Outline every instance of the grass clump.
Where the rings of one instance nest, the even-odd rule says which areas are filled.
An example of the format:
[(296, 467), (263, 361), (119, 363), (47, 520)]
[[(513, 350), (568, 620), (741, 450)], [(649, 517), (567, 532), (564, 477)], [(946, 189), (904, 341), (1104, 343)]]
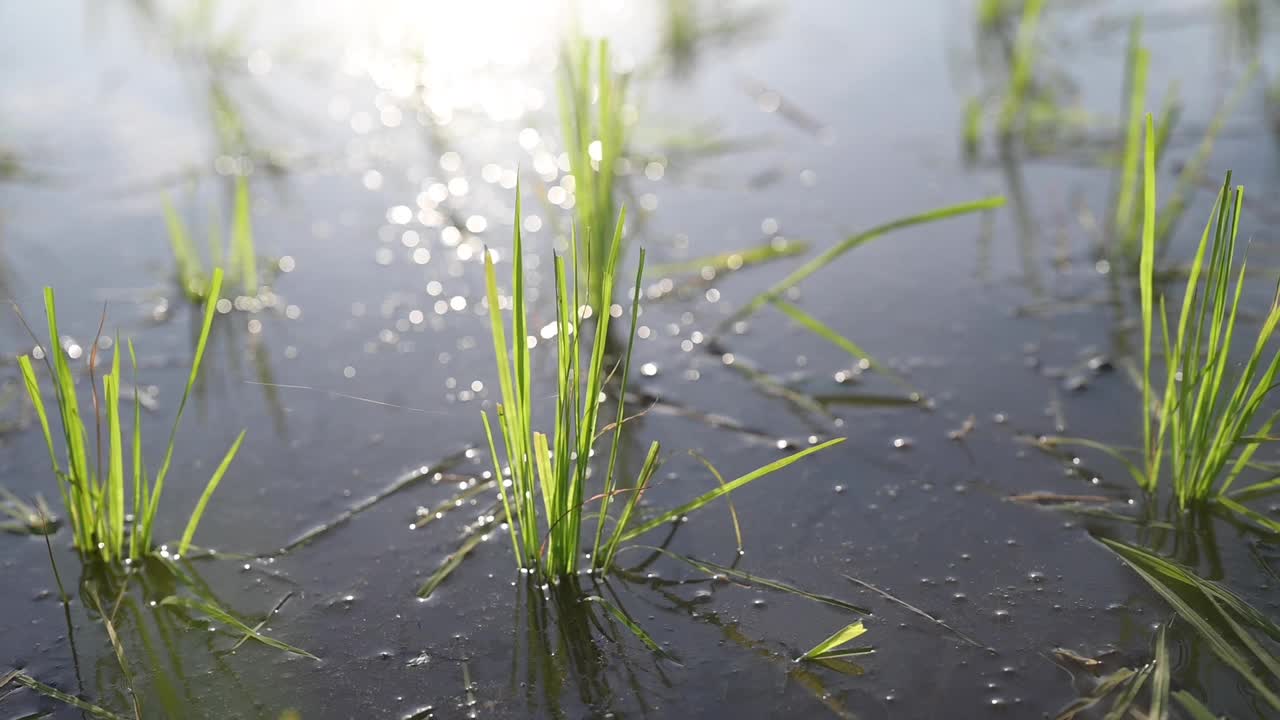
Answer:
[[(1175, 327), (1170, 328), (1163, 295), (1156, 301), (1154, 269), (1157, 246), (1156, 232), (1155, 131), (1148, 115), (1145, 147), (1144, 216), (1139, 275), (1143, 344), (1141, 383), (1143, 418), (1143, 461), (1137, 472), (1139, 483), (1147, 492), (1156, 490), (1166, 458), (1173, 490), (1182, 508), (1225, 496), (1250, 461), (1260, 443), (1272, 439), (1268, 435), (1278, 415), (1265, 413), (1262, 405), (1273, 389), (1280, 366), (1280, 351), (1268, 350), (1280, 320), (1280, 294), (1275, 294), (1252, 343), (1250, 352), (1238, 371), (1227, 372), (1236, 333), (1247, 262), (1235, 259), (1244, 186), (1231, 189), (1229, 173), (1192, 259)], [(1152, 370), (1153, 337), (1157, 323), (1166, 367), (1163, 382)]]
[[(201, 330), (188, 377), (159, 470), (153, 478), (142, 459), (141, 398), (134, 392), (131, 442), (126, 447), (124, 426), (120, 411), (122, 382), (121, 357), (123, 347), (116, 341), (109, 373), (102, 378), (102, 397), (94, 386), (91, 419), (82, 412), (72, 367), (59, 346), (59, 334), (53, 289), (45, 288), (45, 302), (50, 344), (41, 350), (54, 386), (62, 449), (56, 445), (40, 382), (29, 355), (19, 357), (21, 372), (47, 446), (52, 467), (74, 543), (83, 557), (97, 557), (108, 563), (136, 561), (151, 552), (154, 527), (164, 486), (172, 463), (177, 432), (187, 400), (196, 381), (216, 311), (215, 306), (222, 287), (222, 270), (215, 269), (210, 279)], [(217, 467), (190, 516), (177, 548), (178, 555), (186, 554), (209, 500), (236, 454), (246, 433), (242, 431)], [(137, 365), (131, 341), (127, 345), (134, 376)], [(90, 362), (91, 377), (97, 351), (96, 344)], [(103, 414), (106, 422), (106, 443), (103, 447)], [(90, 427), (97, 445), (90, 446)]]
[[(211, 222), (208, 233), (209, 249), (213, 266), (221, 266), (226, 261), (228, 282), (246, 295), (256, 295), (259, 289), (258, 262), (250, 211), (250, 193), (247, 178), (238, 175), (234, 182), (231, 231), (224, 245), (220, 223)], [(185, 222), (172, 204), (166, 199), (164, 206), (164, 215), (178, 282), (184, 295), (193, 302), (201, 302), (210, 296), (211, 277), (205, 266), (202, 255)]]
[[(485, 266), (487, 294), (501, 395), (495, 416), (511, 479), (498, 485), (518, 566), (549, 578), (572, 576), (578, 571), (583, 548), (589, 544), (591, 570), (609, 570), (621, 544), (703, 506), (751, 482), (843, 440), (837, 439), (811, 447), (722, 484), (681, 506), (641, 522), (638, 503), (659, 465), (660, 445), (652, 442), (642, 467), (630, 487), (620, 485), (616, 473), (621, 434), (626, 420), (624, 404), (619, 402), (613, 423), (601, 428), (605, 379), (616, 369), (621, 387), (616, 396), (624, 398), (638, 315), (645, 254), (642, 249), (633, 287), (629, 331), (622, 360), (612, 369), (605, 353), (612, 313), (594, 314), (594, 336), (584, 359), (585, 320), (593, 315), (580, 296), (578, 277), (568, 278), (563, 257), (553, 258), (558, 328), (554, 425), (550, 435), (534, 429), (531, 366), (521, 235), (519, 224), (520, 204), (518, 196), (512, 258), (512, 331), (509, 342), (501, 312), (506, 305), (499, 294), (493, 258), (486, 252)], [(621, 254), (626, 210), (622, 210), (600, 263), (599, 286), (592, 286), (593, 272), (586, 281), (587, 296), (612, 298)], [(607, 433), (613, 437), (597, 496), (586, 495), (595, 442)], [(487, 413), (482, 416), (497, 478), (504, 476), (491, 422)], [(584, 529), (585, 506), (594, 499), (600, 501), (594, 531)], [(577, 234), (572, 235), (570, 266), (580, 267)]]

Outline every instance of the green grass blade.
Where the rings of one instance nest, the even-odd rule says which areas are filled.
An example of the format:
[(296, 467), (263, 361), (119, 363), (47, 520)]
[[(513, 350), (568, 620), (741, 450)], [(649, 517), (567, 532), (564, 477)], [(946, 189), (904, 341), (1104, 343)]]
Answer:
[(485, 539), (486, 533), (476, 531), (467, 537), (454, 552), (448, 555), (440, 566), (418, 590), (417, 595), (423, 599), (429, 598), (439, 587)]
[[(142, 452), (141, 397), (137, 379), (137, 358), (132, 341), (128, 339), (127, 344), (132, 371), (131, 380), (134, 392), (132, 445), (133, 513), (135, 521), (143, 517), (146, 503), (149, 495)], [(130, 558), (139, 558), (145, 549), (140, 545), (141, 533), (134, 531), (130, 536)]]
[(1188, 692), (1183, 690), (1179, 690), (1174, 692), (1172, 696), (1183, 708), (1191, 720), (1220, 720), (1219, 716), (1214, 715), (1206, 706)]
[(626, 397), (627, 384), (630, 376), (632, 353), (635, 343), (646, 254), (643, 247), (640, 252), (633, 291), (630, 323), (617, 396), (617, 413), (614, 421), (613, 434), (609, 459), (603, 485), (602, 497), (592, 549), (593, 562), (599, 555), (604, 527), (613, 493), (616, 485), (614, 476), (619, 448), (621, 444), (621, 434), (625, 423)]
[(678, 560), (714, 577), (720, 575), (730, 577), (744, 584), (764, 587), (851, 612), (864, 615), (872, 615), (870, 610), (835, 597), (811, 592), (781, 581), (767, 578), (716, 563), (679, 554), (660, 548), (649, 546), (634, 546)]
[(772, 303), (776, 308), (785, 314), (793, 321), (823, 339), (842, 349), (855, 359), (866, 363), (873, 369), (889, 378), (914, 397), (918, 395), (914, 388), (902, 376), (878, 362), (861, 348), (814, 317), (806, 313), (798, 307), (779, 298), (775, 298)]
[(782, 469), (810, 455), (843, 442), (845, 438), (837, 438), (806, 448), (794, 454), (768, 464), (705, 493), (697, 498), (674, 509), (663, 513), (634, 529), (622, 531), (621, 541), (631, 540), (655, 528), (670, 522), (702, 507), (708, 503), (733, 491), (755, 480)]
[[(1268, 480), (1252, 484), (1245, 487), (1234, 490), (1230, 492), (1230, 498), (1239, 501), (1243, 501), (1265, 496), (1280, 491), (1280, 477), (1276, 477)], [(1218, 501), (1222, 500), (1223, 496), (1219, 496)]]
[(842, 628), (800, 656), (799, 660), (809, 660), (818, 659), (827, 656), (838, 648), (865, 634), (866, 630), (863, 621), (859, 620)]
[[(1221, 609), (1221, 590), (1191, 573), (1161, 558), (1136, 547), (1104, 538), (1099, 538), (1102, 543), (1113, 551), (1175, 609), (1179, 616), (1199, 633), (1216, 655), (1226, 664), (1235, 670), (1252, 686), (1259, 696), (1275, 709), (1280, 710), (1280, 697), (1254, 671), (1252, 664), (1222, 632), (1218, 622), (1196, 609), (1183, 594), (1188, 592), (1201, 603)], [(1228, 613), (1219, 611), (1218, 616), (1225, 618)], [(1170, 584), (1169, 580), (1176, 581), (1177, 585)]]
[(1162, 626), (1157, 633), (1154, 660), (1154, 668), (1152, 680), (1151, 700), (1147, 717), (1153, 720), (1167, 720), (1170, 693), (1171, 671), (1171, 660), (1168, 649), (1167, 638), (1167, 626)]
[(1153, 671), (1153, 666), (1148, 664), (1136, 673), (1118, 695), (1108, 713), (1104, 715), (1103, 720), (1125, 720), (1134, 708), (1137, 696), (1150, 677)]
[[(726, 502), (730, 511), (730, 515), (734, 530), (737, 551), (740, 556), (745, 553), (740, 521), (731, 496), (726, 497)], [(690, 451), (708, 470), (717, 481), (720, 486), (727, 484), (722, 475), (718, 470), (707, 458), (696, 452)]]
[(221, 296), (223, 274), (221, 268), (215, 268), (211, 279), (209, 292), (206, 298), (202, 325), (191, 367), (183, 394), (180, 400), (161, 465), (157, 473), (148, 504), (146, 516), (140, 523), (139, 529), (143, 533), (144, 547), (149, 547), (153, 526), (165, 480), (171, 465), (178, 430), (184, 410), (199, 373), (214, 318), (217, 314), (216, 305)]
[(200, 522), (210, 498), (217, 488), (237, 453), (247, 433), (242, 430), (237, 437), (212, 475), (192, 512), (178, 547), (178, 553), (180, 557), (186, 555), (195, 532)]
[(1142, 406), (1144, 458), (1146, 469), (1143, 490), (1152, 491), (1158, 481), (1159, 455), (1157, 445), (1153, 441), (1150, 415), (1152, 403), (1151, 351), (1153, 314), (1155, 237), (1154, 232), (1155, 194), (1155, 177), (1154, 136), (1151, 117), (1148, 113), (1143, 168), (1144, 216), (1139, 273), (1143, 352), (1142, 379)]
[(626, 503), (605, 551), (604, 556), (596, 566), (601, 569), (607, 569), (611, 567), (623, 540), (626, 529), (630, 523), (636, 508), (658, 466), (658, 459), (660, 451), (660, 444), (655, 440), (651, 444), (642, 469)]
[(263, 634), (233, 616), (224, 610), (209, 602), (203, 600), (181, 596), (169, 595), (158, 602), (163, 606), (175, 606), (205, 614), (216, 621), (232, 627), (239, 633), (247, 636), (265, 645), (288, 653), (305, 657), (315, 660), (320, 659), (306, 651), (270, 637)]
[(868, 242), (893, 231), (917, 225), (924, 224), (971, 213), (995, 209), (1004, 206), (1004, 197), (994, 196), (980, 200), (952, 205), (892, 221), (851, 236), (802, 265), (785, 278), (751, 300), (721, 323), (721, 328), (727, 328), (735, 322), (753, 314), (765, 305), (782, 296), (788, 290), (848, 252)]
[(108, 512), (106, 544), (113, 558), (122, 559), (124, 554), (125, 495), (124, 488), (124, 456), (119, 408), (120, 350), (117, 337), (114, 353), (111, 372), (103, 378), (109, 438), (108, 459), (107, 494), (106, 507)]
[(20, 369), (28, 396), (35, 410), (40, 427), (47, 446), (53, 472), (56, 478), (64, 508), (69, 512), (74, 513), (76, 507), (69, 501), (67, 483), (59, 465), (46, 410), (41, 393), (39, 381), (28, 355), (22, 355), (18, 359)]

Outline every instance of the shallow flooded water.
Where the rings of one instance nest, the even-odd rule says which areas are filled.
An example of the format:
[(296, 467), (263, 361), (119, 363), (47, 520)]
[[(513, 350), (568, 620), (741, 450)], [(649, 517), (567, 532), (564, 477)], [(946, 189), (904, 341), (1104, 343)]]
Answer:
[[(178, 613), (157, 604), (178, 582), (160, 561), (122, 577), (78, 559), (69, 533), (0, 536), (0, 672), (7, 666), (124, 717), (402, 717), (1054, 717), (1095, 683), (1087, 659), (1108, 671), (1144, 665), (1173, 609), (1094, 536), (1134, 541), (1225, 584), (1269, 617), (1279, 616), (1277, 536), (1234, 522), (1149, 508), (1120, 463), (1100, 452), (1056, 456), (1030, 440), (1044, 434), (1083, 436), (1126, 448), (1142, 444), (1140, 397), (1128, 375), (1141, 350), (1135, 287), (1100, 247), (1116, 184), (1130, 20), (1141, 9), (1151, 56), (1147, 107), (1156, 112), (1174, 83), (1182, 111), (1159, 175), (1162, 195), (1171, 191), (1234, 85), (1260, 64), (1221, 130), (1164, 259), (1177, 268), (1194, 250), (1223, 171), (1249, 187), (1241, 226), (1258, 279), (1244, 295), (1251, 327), (1266, 312), (1279, 259), (1273, 230), (1280, 166), (1271, 95), (1275, 8), (1247, 2), (1049, 3), (1039, 20), (1035, 81), (1057, 104), (1042, 136), (996, 141), (1017, 21), (981, 33), (982, 3), (699, 2), (610, 3), (428, 2), (51, 2), (0, 4), (0, 290), (39, 328), (44, 285), (57, 289), (64, 353), (84, 372), (105, 302), (107, 335), (134, 339), (148, 458), (160, 458), (199, 332), (200, 308), (180, 292), (163, 209), (172, 202), (203, 249), (209, 226), (231, 226), (235, 175), (248, 176), (262, 284), (220, 314), (178, 440), (157, 538), (177, 538), (209, 475), (241, 428), (247, 439), (201, 521), (195, 544), (217, 551), (182, 560), (190, 584), (265, 634), (318, 656), (314, 660), (251, 641), (205, 612)], [(661, 441), (665, 462), (644, 498), (646, 509), (671, 508), (716, 486), (693, 450), (733, 478), (823, 438), (849, 439), (750, 486), (638, 541), (864, 607), (870, 653), (833, 668), (793, 659), (859, 615), (637, 547), (621, 554), (625, 572), (547, 587), (516, 571), (505, 531), (471, 524), (498, 511), (481, 414), (499, 399), (481, 259), (490, 248), (507, 279), (517, 177), (522, 189), (536, 391), (554, 393), (552, 250), (565, 251), (575, 195), (562, 141), (556, 83), (561, 43), (572, 26), (611, 40), (616, 65), (631, 75), (631, 141), (618, 190), (630, 213), (625, 277), (643, 246), (650, 262), (630, 385), (635, 412), (618, 463), (633, 477), (651, 440)], [(920, 393), (921, 401), (771, 307), (721, 329), (729, 315), (813, 256), (850, 235), (897, 218), (997, 194), (1004, 207), (892, 232), (826, 266), (786, 298), (868, 352)], [(24, 498), (58, 493), (15, 359), (35, 346), (14, 312), (0, 313), (0, 485)], [(1184, 625), (1172, 625), (1173, 685), (1232, 718), (1274, 717), (1271, 708)], [(72, 717), (82, 712), (36, 691), (0, 687), (0, 717)], [(714, 268), (697, 259), (802, 244), (806, 253)], [(416, 591), (475, 532), (483, 538), (427, 600)], [(983, 107), (980, 144), (965, 144), (970, 107)], [(663, 651), (649, 649), (608, 607), (621, 608)], [(1068, 511), (1035, 500), (1085, 496)], [(1274, 497), (1252, 507), (1275, 521)]]

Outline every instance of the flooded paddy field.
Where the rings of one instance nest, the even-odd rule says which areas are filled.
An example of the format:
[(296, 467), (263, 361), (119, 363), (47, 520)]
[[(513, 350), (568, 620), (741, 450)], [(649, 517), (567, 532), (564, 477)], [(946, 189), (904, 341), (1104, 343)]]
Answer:
[[(1154, 3), (994, 0), (875, 3), (667, 0), (659, 2), (88, 2), (0, 3), (0, 297), (0, 437), (0, 718), (691, 717), (993, 718), (1264, 718), (1280, 716), (1280, 515), (1273, 417), (1280, 136), (1276, 132), (1277, 6), (1245, 0)], [(625, 206), (613, 292), (600, 299), (614, 226)], [(78, 398), (79, 431), (63, 431), (68, 386)], [(1209, 300), (1180, 315), (1189, 278)], [(46, 285), (56, 291), (57, 338), (46, 327)], [(494, 299), (503, 319), (503, 352), (493, 344)]]

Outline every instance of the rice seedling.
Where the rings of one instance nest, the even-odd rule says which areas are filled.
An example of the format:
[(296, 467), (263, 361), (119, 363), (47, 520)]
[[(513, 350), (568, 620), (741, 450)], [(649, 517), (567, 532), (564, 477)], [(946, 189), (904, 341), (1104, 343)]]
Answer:
[[(121, 358), (124, 348), (116, 341), (109, 373), (103, 377), (102, 403), (94, 387), (91, 420), (82, 411), (71, 365), (61, 349), (54, 293), (50, 287), (44, 291), (50, 345), (40, 348), (53, 383), (63, 448), (57, 449), (40, 382), (29, 355), (18, 358), (22, 375), (41, 428), (75, 546), (84, 557), (96, 557), (107, 563), (133, 562), (152, 552), (153, 533), (163, 491), (172, 463), (178, 429), (189, 396), (197, 378), (216, 311), (215, 306), (222, 287), (222, 270), (215, 269), (210, 281), (201, 329), (189, 374), (158, 472), (152, 477), (142, 458), (141, 401), (135, 392), (131, 444), (127, 447), (120, 410)], [(246, 436), (242, 430), (210, 478), (176, 546), (178, 556), (186, 554), (209, 501)], [(137, 364), (131, 341), (127, 345), (135, 379)], [(107, 436), (105, 455), (102, 440), (102, 420), (105, 413)], [(90, 448), (90, 426), (97, 441), (96, 449)], [(131, 478), (131, 493), (126, 493), (126, 474)], [(96, 361), (96, 348), (90, 366)]]
[[(586, 308), (580, 300), (578, 276), (568, 279), (564, 259), (558, 255), (553, 260), (558, 326), (554, 427), (550, 435), (534, 430), (531, 367), (521, 233), (518, 221), (513, 233), (511, 306), (513, 318), (509, 341), (501, 310), (508, 305), (500, 296), (492, 254), (485, 252), (486, 291), (502, 401), (497, 408), (497, 422), (511, 480), (498, 485), (517, 565), (546, 579), (576, 575), (585, 539), (589, 542), (591, 570), (601, 572), (609, 570), (622, 544), (701, 507), (745, 485), (842, 441), (837, 439), (813, 446), (725, 483), (676, 508), (641, 521), (638, 503), (659, 465), (660, 445), (652, 442), (638, 476), (629, 487), (620, 485), (616, 473), (621, 434), (627, 420), (624, 403), (619, 402), (615, 422), (602, 428), (600, 422), (606, 376), (611, 373), (605, 351), (612, 313), (599, 313), (588, 357), (583, 358)], [(597, 287), (587, 278), (586, 295), (612, 298), (620, 259), (626, 212), (622, 210), (606, 248)], [(630, 331), (622, 358), (616, 367), (620, 385), (618, 397), (625, 397), (637, 322), (645, 254), (640, 252), (630, 310)], [(598, 495), (589, 499), (586, 490), (596, 441), (607, 432), (613, 437)], [(482, 418), (496, 477), (503, 478), (504, 473), (488, 412)], [(592, 500), (599, 503), (594, 534), (584, 535), (585, 506)], [(570, 265), (579, 267), (578, 238), (572, 235)], [(610, 513), (616, 503), (622, 506), (615, 519)], [(517, 195), (516, 218), (520, 218), (520, 200)]]
[(612, 299), (604, 293), (603, 273), (610, 249), (611, 229), (619, 224), (616, 185), (618, 165), (627, 150), (628, 130), (624, 117), (630, 78), (613, 70), (607, 40), (591, 41), (576, 35), (566, 42), (562, 55), (562, 72), (558, 86), (561, 129), (574, 182), (576, 227), (584, 236), (585, 252), (577, 258), (579, 269), (586, 271), (588, 291), (586, 302), (597, 311)]
[[(1156, 299), (1155, 265), (1158, 252), (1155, 166), (1157, 134), (1152, 116), (1147, 115), (1144, 153), (1142, 242), (1138, 277), (1142, 338), (1141, 366), (1137, 373), (1140, 387), (1143, 442), (1137, 455), (1090, 438), (1041, 438), (1046, 445), (1076, 445), (1099, 450), (1120, 461), (1142, 490), (1150, 494), (1160, 489), (1164, 473), (1181, 509), (1212, 504), (1244, 516), (1273, 531), (1280, 531), (1280, 524), (1241, 505), (1241, 501), (1272, 491), (1278, 484), (1272, 479), (1232, 489), (1242, 473), (1254, 466), (1253, 457), (1260, 444), (1276, 440), (1269, 434), (1280, 413), (1270, 414), (1263, 409), (1280, 373), (1280, 350), (1268, 350), (1280, 322), (1280, 287), (1274, 295), (1253, 339), (1249, 354), (1237, 370), (1228, 372), (1237, 331), (1248, 261), (1236, 258), (1244, 187), (1231, 187), (1231, 175), (1227, 175), (1189, 266), (1181, 304), (1172, 327), (1164, 295)], [(1166, 360), (1163, 377), (1152, 367), (1157, 352)], [(1154, 337), (1159, 325), (1159, 345)]]
[[(1247, 262), (1235, 260), (1244, 186), (1233, 189), (1227, 176), (1191, 264), (1176, 325), (1171, 333), (1163, 296), (1155, 303), (1156, 210), (1155, 139), (1152, 120), (1148, 115), (1144, 181), (1144, 222), (1139, 276), (1143, 342), (1142, 376), (1143, 456), (1141, 483), (1148, 492), (1157, 487), (1167, 448), (1172, 487), (1182, 507), (1221, 497), (1229, 491), (1269, 432), (1278, 415), (1265, 416), (1262, 405), (1272, 389), (1280, 363), (1280, 351), (1267, 351), (1280, 319), (1280, 293), (1274, 296), (1243, 367), (1230, 379), (1227, 370), (1238, 318)], [(1153, 331), (1158, 312), (1166, 368), (1162, 394), (1152, 370)]]
[[(1264, 646), (1255, 633), (1260, 633), (1272, 641), (1280, 641), (1280, 627), (1223, 585), (1200, 577), (1188, 569), (1137, 546), (1106, 538), (1098, 538), (1103, 545), (1113, 552), (1167, 602), (1174, 608), (1180, 619), (1199, 635), (1218, 658), (1242, 677), (1255, 692), (1259, 700), (1276, 711), (1280, 711), (1280, 659)], [(1168, 705), (1169, 678), (1167, 667), (1154, 674), (1152, 710)], [(1185, 708), (1199, 704), (1180, 695), (1176, 698)], [(1158, 662), (1164, 642), (1159, 641), (1157, 653)]]
[[(237, 176), (233, 185), (232, 220), (229, 236), (224, 245), (221, 226), (216, 222), (210, 222), (208, 234), (209, 252), (214, 267), (222, 267), (225, 259), (227, 281), (246, 295), (256, 295), (259, 287), (258, 259), (252, 227), (250, 193), (247, 179), (243, 176)], [(210, 275), (206, 268), (200, 251), (187, 225), (171, 202), (166, 199), (164, 205), (164, 216), (179, 285), (184, 295), (193, 302), (203, 302), (209, 295)]]

